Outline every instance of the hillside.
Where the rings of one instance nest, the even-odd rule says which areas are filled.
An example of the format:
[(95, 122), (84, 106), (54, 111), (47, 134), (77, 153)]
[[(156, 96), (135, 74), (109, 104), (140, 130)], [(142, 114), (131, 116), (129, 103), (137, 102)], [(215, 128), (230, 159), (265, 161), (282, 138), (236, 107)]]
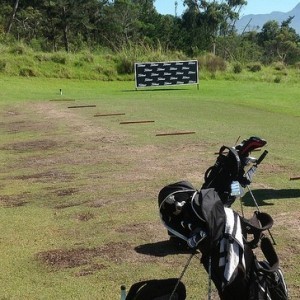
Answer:
[(280, 23), (279, 24), (283, 21), (287, 19), (291, 16), (295, 16), (291, 23), (291, 27), (295, 29), (298, 34), (300, 34), (300, 1), (299, 3), (295, 8), (290, 11), (285, 13), (281, 12), (275, 11), (269, 14), (252, 14), (243, 16), (236, 24), (236, 27), (239, 33), (243, 32), (245, 30), (247, 31), (255, 29), (256, 30), (260, 30), (265, 23), (270, 20), (275, 20)]

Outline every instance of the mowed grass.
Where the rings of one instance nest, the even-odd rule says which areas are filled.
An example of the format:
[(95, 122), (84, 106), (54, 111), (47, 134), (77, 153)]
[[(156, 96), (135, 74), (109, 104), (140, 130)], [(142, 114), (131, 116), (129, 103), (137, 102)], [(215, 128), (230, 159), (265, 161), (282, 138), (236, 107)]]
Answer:
[[(133, 82), (111, 82), (81, 81), (31, 78), (27, 79), (1, 77), (0, 92), (1, 119), (0, 124), (0, 224), (1, 228), (0, 245), (0, 299), (119, 299), (119, 286), (124, 283), (128, 287), (136, 281), (155, 278), (179, 277), (188, 257), (181, 253), (167, 255), (167, 235), (159, 220), (156, 197), (159, 191), (166, 183), (189, 179), (198, 189), (202, 184), (204, 171), (215, 162), (215, 153), (223, 144), (230, 146), (252, 135), (257, 135), (267, 140), (268, 155), (260, 167), (252, 187), (262, 211), (272, 214), (275, 223), (272, 231), (277, 243), (276, 247), (290, 290), (292, 300), (300, 297), (299, 249), (300, 181), (289, 181), (290, 177), (300, 176), (299, 156), (300, 152), (299, 127), (300, 114), (299, 85), (215, 80), (201, 82), (199, 90), (194, 86), (135, 91)], [(207, 275), (195, 257), (183, 280), (187, 287), (188, 299), (207, 299)], [(250, 217), (256, 208), (247, 193), (243, 201), (245, 213)], [(167, 133), (176, 131), (196, 131), (192, 135), (157, 137), (156, 133)], [(153, 119), (154, 123), (120, 125), (121, 121), (136, 121)], [(93, 117), (97, 113), (125, 113), (125, 115), (106, 117)], [(75, 105), (97, 105), (93, 107), (70, 109)], [(240, 204), (236, 201), (234, 208), (240, 212)]]

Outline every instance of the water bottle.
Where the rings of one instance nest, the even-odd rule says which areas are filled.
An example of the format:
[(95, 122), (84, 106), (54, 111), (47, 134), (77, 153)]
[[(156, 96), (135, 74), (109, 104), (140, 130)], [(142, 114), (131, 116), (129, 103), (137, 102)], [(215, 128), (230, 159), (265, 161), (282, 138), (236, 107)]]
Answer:
[(231, 194), (230, 194), (231, 196), (240, 197), (243, 195), (243, 190), (238, 181), (233, 181), (231, 184)]
[(119, 299), (123, 300), (126, 300), (126, 289), (125, 285), (121, 285), (121, 298)]

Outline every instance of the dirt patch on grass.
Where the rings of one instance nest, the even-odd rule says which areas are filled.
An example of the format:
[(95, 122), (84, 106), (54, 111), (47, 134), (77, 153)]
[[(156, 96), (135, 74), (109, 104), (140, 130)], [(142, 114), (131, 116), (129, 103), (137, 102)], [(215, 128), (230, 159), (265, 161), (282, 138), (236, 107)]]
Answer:
[(58, 204), (54, 206), (54, 209), (59, 209), (57, 210), (64, 209), (72, 207), (81, 206), (81, 205), (86, 203), (86, 201), (74, 201), (76, 202), (71, 201), (69, 202), (65, 202), (61, 204)]
[(20, 112), (14, 109), (9, 109), (11, 110), (7, 110), (1, 113), (3, 114), (0, 114), (4, 117), (11, 117), (20, 115)]
[(14, 143), (5, 145), (4, 146), (0, 148), (0, 150), (11, 150), (20, 152), (31, 151), (40, 151), (52, 149), (56, 147), (57, 147), (57, 142), (52, 140), (36, 140), (32, 141), (18, 142)]
[(58, 249), (37, 253), (37, 259), (46, 265), (57, 269), (68, 268), (72, 268), (88, 264), (97, 254), (97, 249), (79, 248), (75, 249), (68, 249), (70, 250)]
[(11, 134), (15, 134), (25, 132), (40, 132), (41, 128), (43, 128), (43, 132), (49, 132), (52, 128), (53, 130), (52, 126), (49, 126), (49, 124), (45, 124), (32, 121), (30, 122), (22, 120), (18, 121), (8, 122), (1, 122), (0, 125), (0, 129), (1, 129), (6, 133)]
[(290, 168), (289, 166), (286, 166), (278, 164), (271, 163), (267, 161), (262, 163), (264, 164), (263, 165), (261, 169), (260, 168), (260, 172), (267, 175), (272, 174), (279, 174), (288, 172)]
[(68, 188), (64, 189), (60, 189), (53, 192), (58, 196), (61, 197), (67, 196), (74, 195), (74, 194), (79, 192), (79, 189), (75, 188)]
[[(298, 234), (300, 230), (300, 211), (293, 211), (295, 212), (281, 213), (276, 215), (276, 226), (284, 227), (285, 229), (290, 231), (292, 232), (294, 237), (298, 237), (299, 235)], [(300, 250), (300, 243), (298, 243), (299, 248)], [(299, 236), (299, 241), (300, 241), (300, 237)]]
[[(16, 134), (26, 132), (38, 133), (42, 132), (45, 134), (49, 132), (55, 128), (51, 122), (44, 122), (43, 120), (39, 121), (36, 117), (35, 119), (34, 111), (29, 108), (30, 104), (24, 109), (23, 105), (21, 109), (19, 109), (14, 107), (9, 110), (3, 111), (1, 114), (0, 130), (6, 133), (11, 134)], [(28, 118), (28, 113), (26, 110), (28, 107), (30, 115), (33, 111), (33, 116)]]
[[(51, 102), (46, 103), (44, 102), (35, 104), (33, 108), (36, 112), (43, 116), (51, 122), (64, 122), (68, 127), (72, 133), (78, 137), (79, 135), (84, 140), (86, 139), (95, 141), (106, 142), (109, 144), (118, 140), (123, 139), (123, 136), (119, 135), (115, 132), (107, 130), (107, 128), (99, 126), (95, 126), (93, 118), (90, 120), (81, 116), (76, 110), (74, 111), (67, 109), (67, 107), (58, 107), (55, 103)], [(92, 145), (87, 143), (86, 145)]]
[[(29, 180), (41, 182), (47, 182), (56, 181), (54, 182), (60, 181), (60, 182), (64, 181), (69, 181), (73, 179), (73, 175), (66, 173), (58, 171), (52, 170), (54, 171), (48, 171), (39, 173), (35, 173), (26, 175), (15, 176), (11, 178), (17, 180)], [(77, 189), (68, 189), (68, 191), (64, 190), (57, 191), (55, 194), (60, 193), (62, 194), (58, 196), (61, 196), (64, 192), (67, 193), (74, 193), (78, 191)]]
[(111, 202), (111, 200), (103, 199), (97, 199), (99, 200), (95, 200), (89, 203), (88, 205), (89, 207), (98, 208), (102, 207), (106, 205), (109, 205)]
[(24, 121), (14, 121), (16, 122), (4, 123), (6, 122), (1, 122), (0, 125), (0, 129), (3, 129), (5, 132), (10, 133), (16, 133), (20, 131), (20, 128), (24, 128), (24, 126), (26, 122)]
[(27, 205), (26, 194), (23, 194), (23, 195), (10, 196), (0, 195), (0, 205), (6, 207), (17, 207), (24, 206), (26, 203)]
[(36, 255), (37, 260), (43, 264), (51, 267), (56, 269), (73, 268), (85, 265), (93, 265), (93, 260), (96, 258), (101, 258), (109, 262), (120, 263), (125, 260), (127, 261), (130, 260), (130, 255), (127, 254), (131, 252), (134, 254), (133, 247), (130, 243), (126, 242), (115, 243), (114, 241), (99, 247), (91, 248), (62, 249), (57, 249), (41, 252)]
[(96, 216), (91, 212), (82, 212), (78, 214), (77, 214), (75, 218), (80, 221), (81, 221), (85, 222), (90, 220), (94, 218)]

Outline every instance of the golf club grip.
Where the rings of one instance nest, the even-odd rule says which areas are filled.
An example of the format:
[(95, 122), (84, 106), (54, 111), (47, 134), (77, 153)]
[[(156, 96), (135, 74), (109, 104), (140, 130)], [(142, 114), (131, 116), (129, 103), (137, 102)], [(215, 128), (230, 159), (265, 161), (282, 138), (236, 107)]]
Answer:
[(257, 158), (256, 165), (259, 165), (266, 156), (268, 153), (268, 152), (266, 149), (258, 159)]

